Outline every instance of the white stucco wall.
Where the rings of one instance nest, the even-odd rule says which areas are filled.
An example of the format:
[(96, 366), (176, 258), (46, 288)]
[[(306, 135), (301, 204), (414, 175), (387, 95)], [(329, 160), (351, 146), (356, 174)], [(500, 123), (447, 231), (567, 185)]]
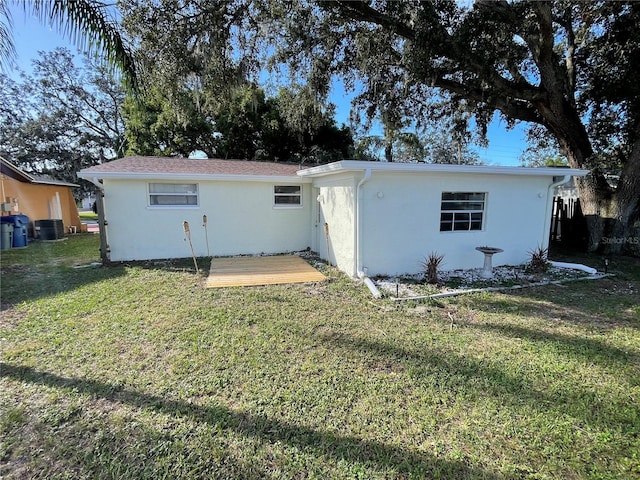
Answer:
[(302, 185), (302, 208), (274, 207), (274, 185), (289, 184), (282, 181), (265, 182), (213, 181), (180, 180), (174, 183), (199, 183), (199, 206), (194, 208), (167, 207), (161, 208), (148, 206), (148, 182), (143, 180), (104, 179), (104, 184), (108, 242), (111, 261), (190, 257), (191, 252), (183, 230), (183, 221), (189, 221), (192, 243), (197, 256), (207, 256), (207, 247), (202, 217), (206, 213), (210, 255), (217, 256), (244, 254), (279, 253), (302, 250), (311, 245), (310, 217), (311, 207), (311, 185), (293, 181), (290, 184)]
[[(355, 219), (355, 197), (356, 181), (353, 175), (341, 174), (314, 181), (314, 187), (318, 188), (319, 198), (318, 207), (320, 211), (319, 225), (316, 232), (317, 238), (316, 242), (318, 255), (325, 260), (330, 260), (331, 264), (350, 275), (355, 277), (355, 244), (356, 240)], [(328, 225), (329, 233), (329, 254), (328, 256), (324, 228), (325, 221)]]
[[(548, 228), (546, 224), (547, 191), (552, 179), (548, 176), (520, 176), (437, 173), (405, 173), (373, 172), (371, 179), (363, 185), (362, 236), (362, 266), (367, 268), (369, 275), (413, 273), (421, 271), (420, 262), (432, 251), (445, 255), (441, 269), (477, 268), (483, 265), (483, 255), (474, 248), (485, 245), (502, 248), (504, 252), (493, 256), (493, 265), (520, 264), (528, 260), (530, 251), (541, 245), (545, 249), (548, 244)], [(479, 231), (440, 232), (441, 195), (443, 191), (464, 192), (486, 192), (483, 230)]]

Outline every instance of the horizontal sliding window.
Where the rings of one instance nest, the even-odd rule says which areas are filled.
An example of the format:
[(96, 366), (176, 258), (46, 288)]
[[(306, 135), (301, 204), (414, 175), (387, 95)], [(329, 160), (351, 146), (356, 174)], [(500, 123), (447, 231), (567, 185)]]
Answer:
[(283, 207), (292, 206), (302, 206), (302, 187), (299, 185), (288, 185), (280, 186), (276, 185), (274, 188), (274, 205)]
[(196, 206), (199, 204), (198, 197), (198, 184), (156, 183), (149, 183), (149, 206)]
[(485, 207), (485, 193), (481, 192), (442, 192), (441, 204), (440, 231), (463, 231), (482, 230)]

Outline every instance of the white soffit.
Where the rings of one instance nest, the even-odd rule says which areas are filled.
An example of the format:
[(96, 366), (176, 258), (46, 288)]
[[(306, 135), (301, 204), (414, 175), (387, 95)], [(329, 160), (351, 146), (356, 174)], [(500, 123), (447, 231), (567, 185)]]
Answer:
[(552, 177), (563, 176), (584, 176), (588, 174), (589, 170), (567, 168), (543, 167), (536, 168), (504, 166), (468, 165), (436, 164), (412, 163), (395, 163), (346, 160), (300, 170), (297, 174), (303, 177), (317, 177), (342, 172), (363, 171), (369, 169), (373, 172), (408, 173), (463, 173), (484, 175), (537, 176), (548, 176)]

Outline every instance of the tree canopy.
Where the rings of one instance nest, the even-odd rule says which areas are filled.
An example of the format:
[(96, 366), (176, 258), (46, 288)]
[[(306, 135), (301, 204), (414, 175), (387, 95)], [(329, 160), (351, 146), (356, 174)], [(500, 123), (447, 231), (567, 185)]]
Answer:
[[(176, 118), (183, 122), (189, 107), (209, 115), (247, 83), (258, 83), (266, 68), (288, 85), (299, 85), (298, 95), (279, 104), (279, 115), (299, 134), (310, 118), (305, 112), (326, 111), (331, 82), (339, 76), (347, 87), (355, 90), (354, 110), (369, 119), (383, 115), (390, 132), (399, 131), (407, 118), (420, 127), (442, 118), (454, 118), (457, 132), (466, 132), (471, 117), (482, 136), (496, 111), (511, 125), (523, 121), (532, 127), (532, 135), (551, 136), (572, 167), (591, 169), (591, 174), (577, 182), (590, 233), (589, 247), (632, 248), (636, 243), (620, 241), (640, 231), (640, 83), (636, 80), (640, 54), (640, 4), (636, 2), (508, 1), (478, 1), (471, 4), (437, 0), (431, 2), (271, 0), (121, 0), (118, 4), (126, 34), (136, 48), (136, 67), (117, 24), (108, 17), (108, 6), (96, 1), (36, 0), (29, 7), (45, 21), (52, 22), (72, 38), (104, 51), (134, 76), (138, 68), (148, 85), (158, 89), (158, 101), (174, 107)], [(10, 45), (11, 22), (3, 8), (6, 21), (0, 23), (3, 57)], [(614, 187), (606, 179), (605, 174), (615, 174), (618, 180)], [(603, 241), (608, 235), (617, 241)]]
[(53, 52), (43, 53), (34, 62), (32, 75), (24, 75), (20, 81), (14, 81), (5, 75), (0, 76), (0, 123), (4, 126), (0, 131), (0, 154), (30, 172), (49, 175), (60, 180), (78, 182), (76, 171), (125, 154), (126, 146), (121, 108), (125, 94), (120, 84), (109, 73), (102, 64), (97, 64), (87, 58), (82, 65), (77, 65), (71, 52), (65, 49), (57, 49)]
[(351, 157), (353, 149), (353, 141), (349, 127), (337, 127), (331, 109), (324, 111), (317, 109), (315, 103), (303, 101), (304, 95), (282, 88), (276, 97), (268, 98), (257, 85), (248, 82), (229, 91), (214, 102), (204, 105), (198, 105), (194, 98), (199, 94), (192, 89), (174, 90), (173, 100), (169, 100), (158, 87), (151, 87), (142, 98), (128, 98), (125, 109), (127, 124), (128, 154), (176, 156), (188, 156), (195, 151), (203, 151), (209, 158), (220, 158), (307, 163), (322, 163)]

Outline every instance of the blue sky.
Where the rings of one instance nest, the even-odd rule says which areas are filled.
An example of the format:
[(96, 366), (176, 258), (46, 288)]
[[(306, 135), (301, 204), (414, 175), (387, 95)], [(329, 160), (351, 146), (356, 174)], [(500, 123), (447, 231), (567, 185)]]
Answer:
[[(38, 51), (51, 51), (58, 47), (66, 47), (75, 52), (76, 48), (62, 35), (29, 15), (25, 16), (23, 8), (15, 5), (10, 4), (9, 8), (13, 16), (14, 40), (18, 56), (17, 64), (20, 69), (29, 72), (31, 68), (31, 63), (38, 55)], [(475, 147), (484, 163), (499, 165), (519, 165), (519, 156), (526, 147), (524, 128), (519, 126), (510, 131), (506, 131), (506, 125), (496, 117), (488, 129), (489, 144), (488, 148)], [(350, 97), (336, 85), (332, 92), (331, 100), (336, 106), (336, 120), (340, 123), (348, 123), (350, 106)], [(16, 72), (10, 70), (9, 74), (15, 78)]]

